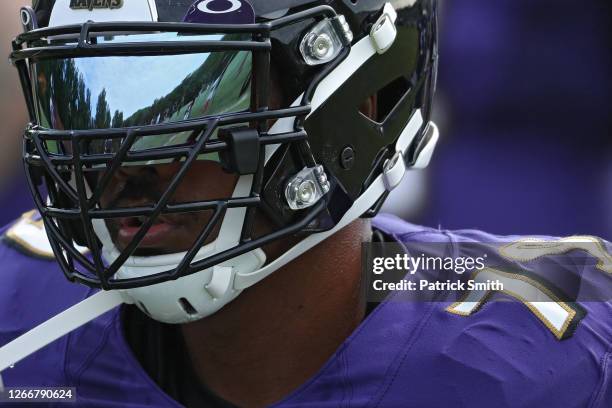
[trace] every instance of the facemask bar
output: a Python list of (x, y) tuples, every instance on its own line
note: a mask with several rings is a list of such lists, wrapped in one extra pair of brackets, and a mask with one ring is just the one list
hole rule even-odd
[[(332, 18), (337, 15), (331, 7), (319, 6), (265, 24), (233, 25), (206, 25), (182, 23), (86, 23), (82, 25), (39, 29), (22, 34), (13, 43), (14, 51), (11, 57), (18, 69), (32, 123), (26, 131), (24, 139), (24, 161), (28, 182), (50, 238), (51, 244), (66, 275), (70, 280), (105, 289), (126, 289), (150, 285), (198, 272), (300, 231), (316, 220), (326, 207), (325, 199), (305, 212), (299, 221), (251, 241), (254, 215), (261, 202), (266, 145), (293, 144), (300, 153), (305, 165), (315, 166), (316, 162), (309, 148), (302, 123), (310, 111), (309, 100), (319, 81), (349, 54), (345, 48), (336, 59), (323, 68), (306, 91), (299, 106), (269, 111), (267, 105), (271, 52), (270, 31), (306, 19)], [(221, 115), (172, 123), (131, 128), (87, 130), (48, 130), (36, 125), (34, 102), (27, 62), (27, 58), (60, 58), (74, 56), (160, 55), (215, 51), (248, 50), (253, 52), (254, 109), (250, 112)], [(259, 131), (260, 157), (249, 197), (233, 198), (204, 202), (171, 205), (167, 202), (187, 171), (201, 153), (230, 151), (228, 142), (208, 140), (217, 127), (248, 123)], [(211, 209), (214, 214), (177, 269), (133, 279), (112, 280), (114, 274), (136, 248), (157, 217), (163, 214), (186, 212)], [(93, 208), (112, 175), (124, 161), (141, 161), (180, 157), (185, 159), (170, 185), (153, 208), (106, 209)], [(92, 225), (92, 219), (145, 216), (149, 219), (141, 228), (134, 240), (108, 268), (103, 265), (99, 244)], [(133, 32), (165, 31), (196, 34), (223, 33), (252, 33), (253, 41), (186, 41), (155, 43), (114, 43), (94, 44), (89, 42), (92, 33)], [(193, 258), (228, 208), (246, 208), (247, 212), (239, 245), (192, 264)], [(161, 148), (154, 151), (131, 152), (130, 148), (137, 138), (144, 135), (171, 133), (189, 131), (201, 135), (194, 146)], [(87, 245), (92, 250), (93, 262), (79, 252), (59, 220), (81, 221)], [(112, 154), (88, 154), (82, 150), (83, 143), (95, 139), (120, 139), (120, 151)], [(89, 199), (82, 167), (96, 164), (108, 167)], [(48, 205), (40, 190), (40, 173), (37, 169), (43, 169), (52, 202), (57, 203), (59, 194), (64, 194), (77, 208), (59, 208)], [(29, 48), (22, 47), (50, 37), (76, 34), (79, 38), (77, 43)], [(267, 133), (267, 121), (295, 117), (295, 129), (291, 132), (272, 134)], [(72, 154), (49, 155), (45, 148), (45, 141), (70, 142)], [(75, 182), (73, 187), (58, 171), (58, 166), (72, 167)], [(89, 273), (80, 272), (75, 266), (75, 261)]]

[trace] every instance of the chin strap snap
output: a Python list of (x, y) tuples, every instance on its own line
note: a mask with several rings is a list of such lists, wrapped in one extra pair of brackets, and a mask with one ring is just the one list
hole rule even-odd
[(229, 291), (233, 290), (233, 280), (234, 274), (231, 266), (214, 266), (211, 281), (206, 285), (204, 287), (213, 300), (220, 299), (226, 296)]
[(384, 185), (387, 191), (392, 191), (400, 184), (404, 177), (407, 170), (406, 162), (404, 158), (409, 148), (418, 134), (423, 124), (423, 118), (420, 110), (417, 110), (400, 135), (396, 144), (396, 152), (392, 158), (386, 161), (383, 167), (383, 179)]
[(430, 163), (436, 148), (439, 138), (439, 131), (437, 126), (434, 122), (430, 122), (426, 131), (425, 137), (417, 149), (411, 169), (424, 169), (428, 167)]
[(403, 179), (407, 170), (403, 154), (399, 151), (397, 151), (392, 158), (386, 161), (383, 167), (383, 175), (384, 173), (383, 181), (387, 190), (388, 191), (392, 191), (400, 184)]
[(408, 160), (411, 165), (406, 165), (408, 151), (423, 124), (423, 118), (420, 110), (417, 110), (412, 118), (401, 134), (396, 145), (396, 152), (391, 159), (388, 159), (383, 166), (383, 181), (387, 191), (392, 191), (401, 183), (408, 169), (424, 169), (429, 165), (439, 138), (439, 132), (437, 127), (433, 122), (429, 122), (425, 130), (425, 134), (415, 153), (414, 160)]
[(397, 36), (397, 29), (395, 23), (397, 17), (397, 13), (394, 8), (390, 3), (386, 3), (382, 14), (373, 26), (370, 33), (370, 37), (377, 54), (384, 54), (393, 44)]

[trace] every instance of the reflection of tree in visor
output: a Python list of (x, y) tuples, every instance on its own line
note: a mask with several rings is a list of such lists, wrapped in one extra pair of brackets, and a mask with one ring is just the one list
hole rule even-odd
[[(32, 64), (37, 104), (37, 115), (40, 126), (61, 130), (67, 129), (82, 130), (133, 127), (175, 122), (215, 115), (243, 112), (249, 108), (251, 100), (252, 55), (250, 51), (220, 51), (215, 52), (179, 55), (90, 57), (41, 60)], [(143, 151), (192, 144), (202, 132), (186, 132), (139, 136), (130, 151)], [(88, 153), (117, 153), (122, 140), (116, 139), (96, 140), (87, 144)], [(242, 34), (195, 36), (199, 39), (245, 39)], [(47, 145), (50, 154), (59, 154), (69, 149), (68, 146), (60, 146), (54, 141), (48, 141)], [(219, 161), (218, 152), (201, 155), (200, 160), (210, 160)], [(157, 160), (130, 164), (154, 164), (167, 162), (171, 160)], [(177, 34), (162, 34), (166, 37), (171, 36), (178, 38)]]

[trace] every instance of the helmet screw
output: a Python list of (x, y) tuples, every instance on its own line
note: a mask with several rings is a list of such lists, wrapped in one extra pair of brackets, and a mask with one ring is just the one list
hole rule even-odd
[(355, 153), (354, 149), (350, 146), (346, 146), (341, 153), (340, 158), (340, 163), (342, 168), (346, 170), (350, 170), (353, 166), (355, 161)]
[(328, 54), (333, 47), (332, 39), (326, 34), (319, 34), (311, 40), (310, 47), (310, 53), (314, 58), (322, 60), (322, 59), (326, 58)]
[(316, 193), (316, 188), (314, 182), (310, 180), (305, 180), (299, 185), (297, 194), (299, 201), (306, 203), (310, 203), (313, 199)]
[(299, 210), (314, 206), (326, 194), (330, 191), (331, 185), (324, 170), (322, 165), (318, 165), (314, 167), (306, 167), (289, 181), (285, 189), (285, 197), (289, 206), (292, 210)]
[(31, 22), (31, 18), (29, 13), (27, 9), (21, 9), (21, 14), (20, 12), (21, 17), (21, 21), (23, 26), (27, 27), (29, 26)]

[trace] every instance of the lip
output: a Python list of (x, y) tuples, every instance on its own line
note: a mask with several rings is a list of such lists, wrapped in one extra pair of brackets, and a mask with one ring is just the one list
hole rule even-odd
[[(159, 248), (167, 245), (168, 241), (169, 235), (179, 229), (179, 226), (163, 218), (159, 218), (150, 228), (145, 235), (138, 246), (138, 248)], [(143, 225), (135, 218), (124, 218), (119, 220), (118, 219), (117, 240), (120, 247), (125, 248), (130, 244), (141, 229)]]

